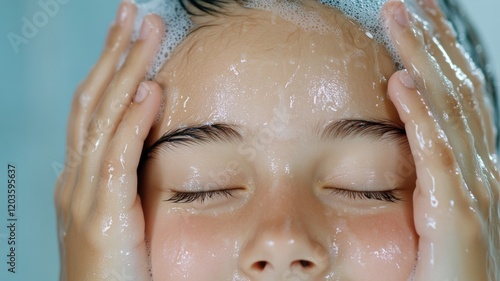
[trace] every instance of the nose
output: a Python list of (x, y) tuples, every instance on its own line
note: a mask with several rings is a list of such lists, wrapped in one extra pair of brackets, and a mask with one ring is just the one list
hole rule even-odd
[(243, 272), (253, 280), (311, 280), (318, 279), (327, 269), (329, 255), (325, 249), (316, 241), (307, 234), (306, 230), (299, 222), (289, 219), (281, 222), (274, 220), (258, 227), (256, 234), (252, 240), (245, 246), (240, 255), (240, 265)]

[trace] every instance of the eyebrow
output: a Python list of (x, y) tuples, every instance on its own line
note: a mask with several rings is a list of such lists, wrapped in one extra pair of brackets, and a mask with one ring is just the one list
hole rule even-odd
[(239, 131), (239, 126), (225, 123), (215, 123), (210, 124), (182, 127), (168, 131), (149, 147), (143, 151), (140, 162), (144, 163), (153, 158), (163, 149), (169, 149), (180, 146), (198, 145), (213, 142), (239, 142), (243, 141), (243, 138)]
[(352, 137), (367, 137), (376, 140), (388, 140), (406, 143), (407, 141), (405, 128), (389, 120), (374, 120), (352, 119), (344, 119), (332, 122), (326, 126), (320, 134), (322, 140), (336, 139), (342, 139)]
[[(159, 152), (163, 149), (170, 149), (181, 146), (199, 145), (214, 142), (224, 142), (228, 143), (241, 142), (245, 139), (240, 132), (240, 126), (226, 123), (214, 123), (212, 124), (197, 125), (178, 128), (168, 131), (154, 143), (143, 151), (140, 162), (143, 164), (150, 159), (154, 159)], [(330, 123), (323, 129), (318, 129), (318, 134), (323, 141), (360, 137), (376, 140), (386, 140), (395, 142), (399, 145), (403, 145), (407, 144), (405, 128), (389, 120), (342, 119)]]

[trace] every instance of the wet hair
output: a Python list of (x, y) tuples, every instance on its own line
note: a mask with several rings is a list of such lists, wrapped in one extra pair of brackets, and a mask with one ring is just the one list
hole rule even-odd
[[(457, 32), (458, 42), (462, 45), (473, 61), (483, 72), (485, 79), (485, 90), (490, 99), (494, 109), (493, 116), (496, 127), (500, 129), (499, 118), (500, 116), (496, 84), (492, 65), (479, 36), (468, 17), (459, 5), (456, 0), (437, 0), (443, 12), (454, 28)], [(235, 2), (243, 6), (248, 0), (179, 0), (182, 6), (190, 15), (195, 16), (205, 13), (210, 15), (225, 14), (225, 5)], [(496, 139), (497, 147), (500, 143), (500, 133)]]
[(194, 9), (189, 9), (187, 4), (189, 4), (197, 10), (198, 10), (202, 13), (213, 15), (218, 14), (225, 14), (224, 10), (224, 6), (227, 4), (236, 2), (241, 5), (245, 4), (249, 0), (179, 0), (182, 6), (189, 14), (195, 16), (200, 14), (192, 10)]

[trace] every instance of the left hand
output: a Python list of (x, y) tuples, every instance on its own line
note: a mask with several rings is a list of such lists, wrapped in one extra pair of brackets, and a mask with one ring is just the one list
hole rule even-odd
[(500, 179), (496, 154), (496, 131), (491, 113), (492, 109), (484, 92), (484, 78), (481, 72), (470, 60), (456, 40), (455, 32), (440, 11), (434, 0), (420, 0), (434, 28), (434, 33), (419, 19), (409, 13), (403, 2), (389, 1), (383, 8), (382, 14), (386, 21), (390, 37), (406, 69), (393, 74), (389, 80), (388, 93), (405, 125), (406, 132), (416, 167), (417, 180), (413, 198), (415, 227), (419, 237), (418, 250), (419, 256), (413, 281), (464, 280), (500, 280), (500, 212), (499, 207)]
[[(67, 139), (67, 156), (64, 170), (58, 180), (55, 192), (55, 203), (58, 216), (59, 236), (61, 251), (61, 281), (122, 280), (147, 281), (150, 277), (147, 249), (145, 237), (145, 221), (141, 201), (137, 191), (138, 184), (137, 171), (144, 142), (154, 121), (161, 102), (162, 90), (158, 84), (152, 81), (143, 81), (149, 65), (158, 49), (164, 33), (163, 19), (155, 15), (149, 15), (145, 17), (138, 40), (130, 47), (130, 42), (134, 27), (136, 8), (131, 2), (122, 2), (115, 23), (112, 24), (104, 50), (96, 65), (77, 90), (74, 97), (68, 122)], [(126, 55), (123, 65), (117, 69), (118, 62)]]

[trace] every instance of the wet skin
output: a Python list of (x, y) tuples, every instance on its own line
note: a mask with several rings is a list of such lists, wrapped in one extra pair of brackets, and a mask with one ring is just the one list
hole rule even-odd
[[(199, 29), (183, 42), (156, 78), (166, 93), (162, 115), (151, 131), (146, 144), (152, 151), (140, 174), (140, 190), (146, 222), (146, 237), (150, 244), (153, 274), (156, 280), (238, 280), (248, 278), (255, 280), (281, 280), (295, 276), (312, 280), (406, 280), (415, 265), (417, 243), (412, 214), (412, 194), (415, 184), (413, 163), (401, 122), (394, 107), (387, 97), (387, 80), (396, 69), (387, 51), (368, 37), (360, 27), (335, 10), (321, 8), (323, 15), (335, 32), (322, 34), (304, 30), (292, 23), (272, 16), (269, 12), (253, 10), (237, 10), (244, 15), (216, 18), (205, 17), (197, 21), (216, 25)], [(200, 141), (186, 135), (188, 129), (209, 140)], [(165, 134), (168, 141), (150, 147)], [(177, 141), (182, 137), (189, 138), (191, 142)], [(381, 198), (388, 194), (391, 200)]]
[[(232, 16), (194, 18), (199, 25), (211, 24), (196, 31), (180, 45), (155, 82), (143, 80), (165, 32), (161, 19), (154, 15), (145, 16), (138, 40), (129, 48), (137, 9), (132, 3), (122, 2), (99, 61), (76, 91), (68, 122), (66, 163), (55, 190), (61, 258), (61, 280), (78, 281), (120, 279), (151, 280), (150, 265), (155, 280), (405, 280), (426, 281), (459, 280), (500, 280), (500, 177), (496, 152), (496, 134), (489, 102), (485, 97), (483, 76), (457, 42), (453, 32), (433, 0), (419, 1), (436, 33), (406, 10), (402, 1), (388, 1), (380, 11), (386, 28), (405, 69), (396, 73), (386, 52), (368, 39), (356, 25), (329, 9), (319, 9), (334, 33), (321, 34), (304, 31), (268, 13), (234, 8)], [(125, 63), (116, 69), (126, 53)]]

